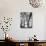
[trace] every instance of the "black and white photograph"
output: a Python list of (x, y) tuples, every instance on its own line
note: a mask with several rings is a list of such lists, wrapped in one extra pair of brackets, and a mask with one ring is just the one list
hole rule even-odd
[(20, 28), (32, 28), (32, 12), (21, 12), (20, 15)]

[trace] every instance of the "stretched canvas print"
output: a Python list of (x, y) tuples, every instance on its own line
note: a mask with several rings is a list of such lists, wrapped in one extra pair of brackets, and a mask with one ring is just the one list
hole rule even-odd
[(20, 27), (23, 28), (32, 28), (32, 12), (21, 12), (20, 15), (21, 20), (20, 23)]

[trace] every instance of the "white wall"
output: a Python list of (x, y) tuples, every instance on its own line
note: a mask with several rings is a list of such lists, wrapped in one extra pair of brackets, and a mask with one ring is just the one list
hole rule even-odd
[[(6, 17), (8, 16), (8, 17), (13, 17), (13, 22), (12, 22), (12, 25), (11, 28), (9, 32), (11, 35), (13, 35), (13, 37), (16, 37), (17, 40), (19, 39), (19, 40), (27, 40), (29, 37), (32, 37), (35, 34), (37, 35), (37, 37), (39, 40), (44, 40), (45, 39), (45, 34), (46, 34), (45, 32), (45, 21), (46, 21), (45, 19), (45, 15), (46, 15), (45, 11), (46, 12), (46, 8), (43, 7), (40, 7), (40, 8), (33, 8), (30, 5), (28, 0), (0, 0), (0, 17), (6, 16)], [(32, 12), (33, 15), (33, 28), (30, 29), (22, 29), (20, 28), (20, 12), (24, 11), (24, 12)], [(0, 39), (2, 39), (2, 35)], [(2, 31), (1, 31), (2, 32)], [(1, 34), (1, 33), (0, 34)], [(44, 33), (45, 33), (45, 34)]]
[(44, 18), (45, 23), (44, 26), (45, 26), (44, 31), (45, 29), (44, 34), (44, 39), (46, 39), (46, 14), (45, 16), (45, 20)]

